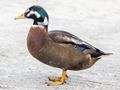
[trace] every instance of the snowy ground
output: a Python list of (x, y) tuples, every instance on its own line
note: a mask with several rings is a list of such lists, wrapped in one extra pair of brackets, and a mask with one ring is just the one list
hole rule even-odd
[[(119, 0), (1, 0), (0, 3), (0, 90), (6, 89), (13, 90), (120, 90), (120, 57), (119, 59), (120, 53), (120, 2)], [(54, 68), (44, 64), (38, 61), (30, 55), (27, 49), (26, 43), (26, 39), (29, 29), (32, 24), (32, 20), (14, 20), (14, 16), (15, 17), (23, 13), (27, 8), (32, 5), (40, 5), (45, 8), (49, 15), (50, 21), (49, 30), (59, 29), (60, 30), (65, 30), (70, 32), (84, 40), (104, 51), (113, 53), (115, 54), (108, 57), (103, 58), (97, 62), (94, 66), (86, 70), (80, 71), (68, 71), (69, 78), (67, 79), (67, 83), (59, 86), (48, 86), (44, 83), (49, 79), (46, 77), (53, 76), (61, 76), (62, 70), (60, 69)]]

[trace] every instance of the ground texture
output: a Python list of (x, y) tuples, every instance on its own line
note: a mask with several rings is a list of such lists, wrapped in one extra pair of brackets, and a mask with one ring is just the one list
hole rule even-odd
[[(13, 90), (120, 90), (120, 46), (120, 1), (118, 0), (71, 0), (67, 1), (63, 0), (1, 0), (0, 3), (0, 90), (6, 89)], [(45, 8), (49, 15), (50, 21), (49, 30), (64, 30), (69, 32), (88, 42), (94, 46), (106, 52), (115, 53), (109, 57), (105, 57), (100, 60), (92, 67), (86, 70), (80, 71), (68, 71), (69, 78), (67, 79), (65, 84), (58, 86), (48, 86), (44, 83), (48, 81), (48, 76), (61, 76), (63, 70), (51, 67), (40, 62), (34, 58), (30, 55), (27, 49), (26, 40), (27, 34), (33, 22), (32, 20), (14, 20), (14, 16), (15, 17), (23, 13), (26, 9), (33, 5), (39, 5)]]

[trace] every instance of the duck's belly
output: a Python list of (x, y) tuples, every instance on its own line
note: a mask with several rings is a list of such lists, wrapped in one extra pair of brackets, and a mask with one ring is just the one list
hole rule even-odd
[(40, 61), (48, 65), (55, 67), (61, 68), (65, 70), (69, 69), (70, 70), (81, 70), (83, 67), (83, 65), (86, 59), (85, 58), (85, 54), (80, 50), (78, 50), (72, 47), (71, 48), (69, 47), (60, 45), (54, 42), (50, 39), (48, 39), (47, 42), (42, 49), (40, 48), (39, 50), (38, 46), (33, 45), (33, 47), (32, 47), (28, 45), (28, 49), (32, 56), (39, 60)]

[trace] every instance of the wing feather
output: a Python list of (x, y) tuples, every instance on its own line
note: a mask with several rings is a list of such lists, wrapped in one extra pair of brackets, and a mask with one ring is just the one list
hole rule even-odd
[(52, 30), (54, 31), (49, 31), (49, 37), (55, 42), (61, 44), (69, 44), (78, 46), (86, 48), (83, 52), (86, 54), (91, 54), (92, 57), (97, 57), (103, 54), (104, 52), (98, 49), (86, 42), (72, 34), (65, 31), (57, 30)]

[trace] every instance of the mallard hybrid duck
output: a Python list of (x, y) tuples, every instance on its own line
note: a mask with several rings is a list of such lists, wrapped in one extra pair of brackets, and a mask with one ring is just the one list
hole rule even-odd
[(102, 58), (103, 56), (107, 56), (112, 54), (110, 53), (105, 53), (84, 41), (80, 39), (74, 35), (64, 31), (56, 30), (55, 30), (48, 32), (49, 18), (47, 12), (40, 6), (34, 5), (29, 8), (21, 15), (15, 18), (15, 20), (18, 19), (23, 19), (25, 18), (32, 19), (34, 20), (33, 25), (31, 27), (27, 37), (27, 46), (29, 51), (31, 55), (40, 61), (46, 64), (54, 67), (61, 68), (63, 71), (63, 73), (61, 77), (49, 77), (49, 80), (53, 81), (51, 82), (46, 82), (49, 86), (58, 85), (65, 83), (66, 82), (65, 80), (66, 76), (68, 78), (67, 74), (67, 70), (81, 70), (89, 68), (95, 64), (95, 62)]

